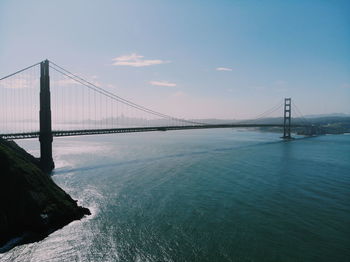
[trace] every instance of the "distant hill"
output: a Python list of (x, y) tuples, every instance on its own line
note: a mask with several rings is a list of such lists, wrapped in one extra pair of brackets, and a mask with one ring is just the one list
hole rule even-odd
[[(305, 126), (292, 128), (292, 132), (304, 135), (310, 134), (310, 129), (312, 125), (317, 126), (317, 134), (337, 134), (350, 133), (350, 115), (344, 114), (329, 114), (315, 116), (317, 115), (301, 118), (292, 118), (292, 124), (306, 125)], [(242, 123), (250, 124), (248, 123), (263, 124), (283, 124), (283, 117), (277, 117), (275, 118), (265, 118), (253, 120), (231, 120), (209, 119), (199, 119), (193, 121), (201, 122), (211, 124), (219, 124)], [(262, 127), (258, 130), (273, 132), (282, 132), (282, 128), (276, 127)]]
[(338, 113), (334, 113), (330, 114), (319, 114), (309, 115), (303, 116), (306, 118), (316, 118), (331, 117), (350, 117), (350, 114)]
[[(306, 117), (302, 118), (298, 117), (292, 117), (292, 122), (297, 123), (302, 122), (306, 122), (314, 124), (320, 123), (331, 122), (329, 123), (340, 122), (346, 122), (350, 121), (350, 115), (346, 114), (337, 113), (333, 114), (315, 115), (310, 115)], [(279, 124), (283, 123), (283, 117), (271, 117), (273, 118), (268, 118), (241, 120), (231, 119), (233, 120), (217, 119), (195, 119), (191, 121), (193, 121), (206, 123), (211, 124), (217, 124), (240, 123), (246, 123), (269, 124)]]

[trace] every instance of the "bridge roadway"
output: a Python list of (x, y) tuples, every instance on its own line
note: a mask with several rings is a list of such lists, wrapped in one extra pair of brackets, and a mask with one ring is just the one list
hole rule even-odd
[[(269, 127), (279, 127), (283, 128), (283, 124), (215, 124), (211, 125), (198, 125), (176, 126), (165, 126), (143, 127), (134, 127), (122, 128), (100, 129), (90, 129), (74, 130), (56, 131), (52, 131), (52, 135), (55, 137), (70, 136), (93, 135), (101, 134), (122, 133), (142, 132), (159, 131), (183, 130), (196, 129), (226, 128), (246, 128)], [(38, 138), (40, 133), (41, 132), (29, 132), (27, 133), (16, 133), (0, 134), (0, 137), (4, 139), (19, 139)], [(300, 127), (305, 125), (293, 125), (290, 127)]]

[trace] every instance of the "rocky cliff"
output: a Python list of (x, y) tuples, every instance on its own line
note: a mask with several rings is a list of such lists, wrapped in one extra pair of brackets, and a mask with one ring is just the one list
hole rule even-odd
[[(38, 160), (29, 154), (12, 141), (5, 141), (0, 138), (0, 247), (13, 238), (21, 239), (16, 244), (26, 243), (39, 240), (45, 237), (51, 232), (64, 226), (74, 220), (80, 219), (85, 215), (91, 214), (87, 208), (80, 207), (72, 198), (53, 182), (50, 176), (46, 174), (40, 169)], [(0, 248), (0, 253), (11, 247), (7, 244), (7, 248)]]

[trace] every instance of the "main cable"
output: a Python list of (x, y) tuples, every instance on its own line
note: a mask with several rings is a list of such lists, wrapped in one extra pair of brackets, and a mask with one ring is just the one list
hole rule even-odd
[(311, 125), (309, 126), (313, 125), (312, 123), (305, 118), (297, 106), (293, 101), (292, 104), (294, 109), (295, 106), (296, 111), (299, 115), (300, 118), (304, 124), (309, 125)]
[[(176, 120), (187, 123), (199, 125), (207, 125), (207, 123), (204, 123), (187, 120), (174, 117), (158, 112), (142, 106), (134, 103), (131, 101), (127, 100), (112, 93), (90, 82), (76, 75), (61, 67), (54, 63), (54, 62), (51, 61), (49, 62), (60, 69), (58, 69), (52, 66), (50, 66), (51, 68), (77, 82), (99, 93), (117, 101), (132, 107), (150, 114), (156, 115), (163, 118), (167, 118), (172, 120)], [(63, 70), (64, 72), (60, 71)]]
[(21, 70), (15, 72), (11, 74), (4, 77), (0, 78), (0, 82), (1, 81), (5, 79), (15, 75), (31, 68), (36, 66), (40, 64), (42, 62), (38, 62), (40, 63), (37, 63), (33, 65), (27, 67)]
[(258, 115), (254, 118), (246, 120), (239, 121), (238, 123), (242, 124), (245, 123), (250, 123), (248, 122), (259, 120), (266, 117), (267, 116), (278, 110), (283, 106), (283, 102), (279, 102), (278, 104), (269, 109)]
[[(150, 109), (144, 107), (140, 105), (136, 104), (131, 101), (127, 100), (112, 93), (92, 83), (74, 74), (50, 61), (53, 64), (61, 69), (67, 73), (60, 71), (53, 67), (50, 67), (57, 71), (74, 80), (95, 91), (99, 92), (99, 93), (110, 97), (111, 96), (115, 97), (117, 101), (118, 101), (125, 104), (148, 113), (156, 115), (164, 118), (177, 119), (177, 120), (193, 124), (206, 125), (206, 123), (202, 123), (191, 121), (185, 119), (181, 119), (166, 115)], [(67, 75), (66, 73), (70, 74), (71, 76)], [(84, 83), (80, 82), (83, 81)]]

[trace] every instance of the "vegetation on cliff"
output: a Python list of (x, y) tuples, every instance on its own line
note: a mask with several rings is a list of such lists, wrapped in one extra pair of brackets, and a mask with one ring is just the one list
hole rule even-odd
[[(90, 214), (90, 211), (86, 208), (81, 207), (66, 193), (52, 181), (51, 177), (43, 172), (39, 167), (39, 161), (17, 145), (11, 141), (5, 141), (0, 138), (0, 224), (0, 246), (4, 245), (6, 242), (15, 237), (21, 237), (20, 243), (25, 243), (41, 239), (45, 237), (51, 232), (64, 226), (74, 220), (80, 219), (85, 215)], [(6, 251), (3, 247), (0, 251)]]

